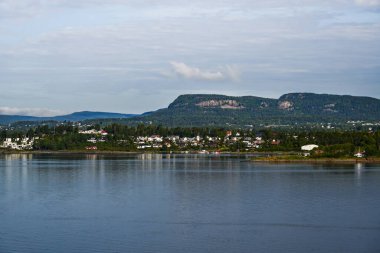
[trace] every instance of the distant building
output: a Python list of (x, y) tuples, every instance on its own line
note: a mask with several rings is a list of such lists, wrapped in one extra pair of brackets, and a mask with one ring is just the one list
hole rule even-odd
[(96, 143), (97, 142), (96, 138), (91, 138), (87, 140), (87, 142)]
[(353, 155), (358, 158), (363, 158), (364, 156), (364, 152), (358, 152)]
[(308, 144), (310, 145), (305, 145), (301, 147), (301, 150), (304, 151), (312, 151), (312, 150), (317, 148), (320, 146), (313, 144)]
[(109, 134), (106, 131), (102, 130), (96, 131), (98, 130), (92, 129), (88, 130), (80, 131), (77, 133), (84, 134), (100, 135), (105, 136)]
[(35, 138), (29, 138), (25, 137), (23, 138), (14, 138), (13, 140), (10, 138), (6, 138), (5, 140), (0, 146), (2, 148), (12, 149), (17, 150), (29, 150), (33, 149), (33, 146)]
[(100, 130), (99, 132), (102, 136), (106, 136), (109, 134), (104, 130)]

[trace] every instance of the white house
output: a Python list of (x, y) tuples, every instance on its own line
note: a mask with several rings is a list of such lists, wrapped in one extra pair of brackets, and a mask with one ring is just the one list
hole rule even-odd
[(91, 138), (87, 140), (87, 142), (96, 143), (97, 142), (96, 138)]
[(358, 158), (363, 158), (364, 156), (364, 152), (360, 152), (360, 151), (354, 154), (354, 156)]
[(314, 149), (319, 147), (318, 145), (312, 144), (308, 144), (310, 145), (305, 145), (301, 147), (301, 150), (304, 151), (312, 151)]
[(0, 147), (5, 148), (13, 149), (16, 150), (31, 149), (33, 148), (34, 138), (31, 138), (31, 139), (24, 137), (26, 138), (19, 139), (21, 138), (15, 138), (12, 142), (12, 139), (10, 138), (6, 138), (2, 145)]

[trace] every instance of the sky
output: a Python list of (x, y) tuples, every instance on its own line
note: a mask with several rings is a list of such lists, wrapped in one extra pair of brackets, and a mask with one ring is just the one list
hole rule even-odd
[(365, 96), (380, 98), (380, 0), (191, 0), (38, 0), (0, 0), (0, 114), (12, 114), (42, 116), (50, 116), (86, 110), (128, 113), (141, 113), (166, 107), (180, 94), (207, 93), (240, 96), (248, 95), (275, 98), (289, 92), (308, 92)]

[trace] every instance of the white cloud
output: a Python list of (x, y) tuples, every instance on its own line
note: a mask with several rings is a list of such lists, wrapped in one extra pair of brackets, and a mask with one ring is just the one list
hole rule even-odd
[(25, 108), (5, 107), (0, 107), (0, 115), (13, 115), (32, 116), (42, 116), (46, 117), (60, 115), (64, 114), (63, 112), (58, 110), (54, 110), (43, 108)]
[(358, 5), (370, 7), (380, 7), (380, 0), (355, 0), (355, 1)]
[(225, 79), (224, 75), (219, 71), (214, 72), (210, 71), (203, 71), (198, 68), (189, 66), (184, 63), (180, 62), (171, 62), (174, 71), (181, 76), (187, 79), (196, 79), (214, 81), (221, 80)]
[(237, 66), (233, 66), (227, 65), (226, 68), (226, 75), (233, 81), (240, 81), (240, 78), (241, 72), (238, 68)]
[(236, 66), (227, 66), (219, 70), (215, 71), (202, 70), (196, 67), (189, 66), (182, 62), (177, 62), (174, 61), (170, 62), (175, 73), (180, 76), (187, 79), (204, 80), (209, 81), (213, 81), (230, 80), (235, 81), (239, 80), (240, 72)]

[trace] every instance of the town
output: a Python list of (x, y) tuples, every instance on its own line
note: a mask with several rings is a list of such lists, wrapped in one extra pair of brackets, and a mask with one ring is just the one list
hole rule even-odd
[(298, 152), (303, 156), (340, 157), (353, 157), (378, 156), (380, 152), (380, 131), (376, 130), (356, 131), (340, 131), (336, 130), (314, 131), (282, 131), (267, 129), (258, 130), (248, 129), (202, 128), (170, 128), (161, 126), (147, 125), (130, 126), (115, 124), (101, 127), (100, 125), (60, 124), (54, 126), (42, 125), (32, 128), (25, 132), (9, 131), (4, 130), (0, 131), (0, 148), (4, 150), (67, 151), (119, 151), (142, 152), (192, 152), (201, 153), (242, 152), (271, 152), (275, 151), (290, 152)]

